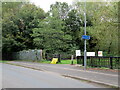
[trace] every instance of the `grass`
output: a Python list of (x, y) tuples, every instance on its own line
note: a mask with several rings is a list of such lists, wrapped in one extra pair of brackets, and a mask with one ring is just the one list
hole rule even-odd
[(51, 63), (51, 61), (43, 60), (42, 60), (38, 63), (47, 63), (47, 64)]
[(7, 61), (0, 60), (0, 63), (6, 63)]
[[(56, 64), (71, 64), (71, 60), (60, 60), (62, 61)], [(34, 62), (43, 63), (50, 64), (52, 62), (47, 60), (46, 60), (42, 60), (40, 61), (36, 61)], [(73, 64), (77, 64), (77, 60), (75, 58), (73, 61)], [(17, 61), (26, 61), (31, 62), (31, 60), (14, 60)], [(4, 61), (0, 60), (0, 63), (7, 63), (7, 61)]]
[(94, 68), (103, 69), (106, 70), (111, 68), (103, 67), (97, 67), (87, 66), (87, 68)]
[[(61, 60), (61, 62), (57, 64), (71, 64), (71, 60)], [(73, 62), (73, 64), (77, 64), (77, 60), (74, 59)]]
[[(62, 61), (56, 64), (71, 64), (71, 60), (60, 60)], [(39, 62), (41, 63), (45, 63), (50, 64), (51, 62), (52, 61), (43, 60)], [(77, 64), (77, 60), (74, 59), (73, 62), (73, 64)]]

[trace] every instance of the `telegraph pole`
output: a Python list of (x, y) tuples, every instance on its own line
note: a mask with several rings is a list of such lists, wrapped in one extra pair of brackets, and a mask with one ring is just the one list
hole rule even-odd
[[(86, 39), (84, 39), (84, 70), (86, 70), (87, 61), (87, 57), (86, 52), (87, 52), (86, 47)], [(86, 0), (85, 0), (85, 4), (84, 13), (84, 35), (86, 35)]]

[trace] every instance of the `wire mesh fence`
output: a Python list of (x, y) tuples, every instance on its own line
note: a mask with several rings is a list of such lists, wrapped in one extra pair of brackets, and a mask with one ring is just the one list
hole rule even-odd
[(14, 52), (13, 55), (13, 59), (18, 60), (41, 60), (42, 58), (42, 50), (25, 50), (18, 52)]
[(6, 53), (2, 55), (4, 61), (5, 60), (41, 60), (42, 58), (42, 50), (24, 50), (22, 51), (10, 53)]

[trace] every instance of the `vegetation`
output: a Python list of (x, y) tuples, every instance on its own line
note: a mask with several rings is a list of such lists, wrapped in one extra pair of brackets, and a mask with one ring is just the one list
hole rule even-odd
[[(83, 51), (84, 47), (84, 40), (81, 39), (82, 35), (84, 35), (84, 3), (76, 1), (75, 0), (74, 4), (69, 6), (67, 3), (56, 2), (56, 3), (51, 5), (50, 10), (51, 11), (46, 12), (42, 9), (30, 3), (16, 2), (3, 2), (2, 5), (3, 12), (2, 15), (2, 39), (3, 43), (2, 48), (3, 53), (14, 52), (21, 51), (19, 50), (36, 49), (42, 49), (45, 51), (43, 52), (52, 53), (67, 53), (74, 54), (75, 50), (79, 49)], [(109, 53), (115, 56), (119, 56), (118, 45), (118, 7), (117, 2), (87, 2), (87, 8), (86, 6), (87, 16), (87, 35), (91, 35), (91, 39), (87, 41), (87, 51), (94, 51), (96, 52), (100, 50), (101, 51), (106, 52), (106, 57)]]
[(0, 63), (7, 63), (7, 61), (4, 61), (0, 60)]
[[(62, 61), (57, 63), (58, 64), (71, 64), (71, 60), (60, 60)], [(40, 61), (40, 63), (45, 63), (50, 64), (51, 62), (52, 61), (42, 60), (44, 61)], [(73, 64), (77, 64), (77, 60), (73, 60)]]

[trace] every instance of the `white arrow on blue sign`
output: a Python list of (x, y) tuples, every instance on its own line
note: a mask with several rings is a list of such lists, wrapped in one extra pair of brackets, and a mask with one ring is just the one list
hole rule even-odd
[(91, 36), (84, 35), (82, 35), (82, 39), (88, 39), (89, 41), (90, 37)]

